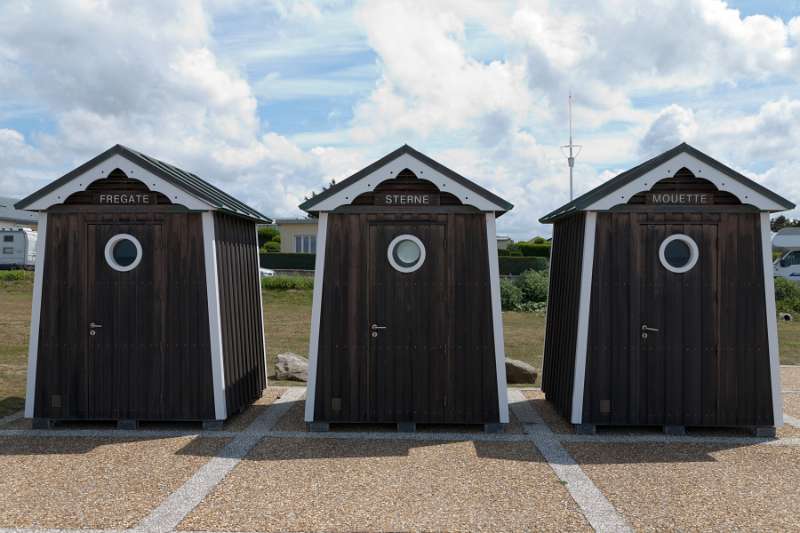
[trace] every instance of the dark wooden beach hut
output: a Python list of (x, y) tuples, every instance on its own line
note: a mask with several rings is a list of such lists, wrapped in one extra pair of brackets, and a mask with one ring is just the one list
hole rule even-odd
[(598, 425), (662, 426), (668, 433), (683, 433), (688, 426), (749, 428), (758, 434), (771, 435), (783, 423), (769, 213), (795, 208), (789, 201), (685, 143), (623, 173), (540, 219), (555, 226), (542, 384), (547, 399), (581, 431), (593, 432)]
[(271, 220), (191, 173), (118, 144), (21, 201), (15, 207), (39, 212), (39, 247), (36, 264), (25, 414), (40, 428), (61, 420), (113, 420), (123, 427), (135, 427), (138, 421), (163, 420), (202, 420), (206, 426), (215, 426), (259, 397), (266, 386), (265, 353), (260, 295), (256, 225)]
[(314, 430), (326, 430), (331, 422), (397, 423), (402, 430), (413, 430), (416, 423), (485, 424), (487, 430), (497, 430), (508, 420), (495, 219), (512, 208), (511, 204), (414, 149), (405, 145), (299, 206), (319, 220), (310, 348), (309, 382), (305, 418)]

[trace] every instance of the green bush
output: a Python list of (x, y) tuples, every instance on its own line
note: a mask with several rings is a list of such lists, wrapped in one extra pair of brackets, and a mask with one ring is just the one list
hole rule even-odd
[(263, 246), (265, 242), (275, 241), (280, 242), (280, 233), (278, 229), (274, 226), (262, 226), (257, 229), (258, 241), (259, 247)]
[(260, 249), (260, 253), (280, 253), (280, 241), (273, 241), (275, 240), (266, 242), (262, 245)]
[(263, 289), (268, 290), (308, 290), (313, 289), (313, 277), (307, 276), (275, 276), (262, 278), (261, 283)]
[(548, 267), (548, 259), (541, 257), (525, 257), (499, 256), (499, 269), (501, 275), (519, 275), (528, 270), (545, 271)]
[(540, 236), (538, 236), (529, 241), (533, 244), (547, 244), (547, 242), (545, 238)]
[(298, 270), (314, 270), (315, 266), (315, 254), (293, 253), (264, 253), (260, 255), (260, 263), (263, 268), (275, 269)]
[(518, 286), (511, 280), (503, 278), (500, 282), (501, 302), (501, 308), (505, 311), (510, 311), (517, 310), (522, 303), (522, 292)]
[(525, 272), (516, 280), (516, 284), (520, 289), (522, 293), (523, 302), (546, 302), (548, 294), (549, 275), (547, 271), (542, 272), (530, 270)]
[(779, 312), (800, 313), (800, 287), (797, 283), (782, 277), (775, 277), (775, 289), (776, 307)]
[(517, 243), (517, 247), (524, 257), (540, 257), (549, 258), (551, 249), (550, 245), (546, 243), (536, 243)]
[(9, 282), (27, 280), (33, 280), (33, 272), (24, 270), (0, 270), (0, 281), (5, 282)]

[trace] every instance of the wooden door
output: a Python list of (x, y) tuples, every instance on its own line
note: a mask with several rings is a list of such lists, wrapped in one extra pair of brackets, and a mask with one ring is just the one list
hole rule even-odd
[[(87, 361), (88, 417), (95, 419), (121, 419), (158, 418), (162, 404), (163, 378), (163, 362), (164, 306), (160, 296), (163, 292), (164, 281), (160, 269), (164, 262), (162, 225), (150, 223), (129, 223), (111, 224), (89, 223), (87, 227), (87, 295), (86, 334), (88, 338)], [(108, 246), (110, 257), (105, 253)]]
[(444, 421), (448, 378), (447, 355), (448, 322), (446, 318), (448, 304), (445, 225), (431, 222), (385, 223), (375, 221), (369, 225), (368, 309), (369, 323), (365, 332), (369, 340), (369, 374), (370, 419), (378, 422), (413, 421)]
[(716, 412), (717, 385), (719, 362), (719, 277), (718, 226), (714, 223), (704, 223), (698, 215), (695, 220), (676, 219), (674, 223), (649, 223), (641, 225), (639, 234), (643, 239), (636, 268), (639, 272), (640, 286), (639, 319), (631, 324), (639, 341), (642, 398), (646, 398), (645, 412), (638, 422), (659, 425), (713, 425)]

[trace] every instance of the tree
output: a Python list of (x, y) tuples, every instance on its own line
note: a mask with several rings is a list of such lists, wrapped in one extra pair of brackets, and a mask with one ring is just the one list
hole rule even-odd
[(259, 247), (263, 247), (264, 243), (277, 240), (278, 244), (280, 241), (280, 233), (276, 226), (260, 226), (257, 231), (258, 237), (258, 243)]
[(771, 229), (773, 232), (777, 232), (784, 228), (789, 227), (800, 227), (800, 220), (794, 219), (788, 219), (784, 215), (780, 215), (772, 219), (770, 223)]

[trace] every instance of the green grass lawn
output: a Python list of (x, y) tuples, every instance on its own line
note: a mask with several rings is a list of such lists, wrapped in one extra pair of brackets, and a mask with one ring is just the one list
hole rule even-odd
[[(0, 282), (0, 417), (22, 409), (24, 396), (32, 285), (29, 281), (14, 282)], [(265, 326), (270, 374), (274, 373), (274, 363), (278, 353), (289, 351), (306, 356), (308, 349), (312, 294), (310, 290), (289, 290), (285, 291), (264, 291)], [(544, 339), (544, 315), (536, 313), (504, 312), (505, 348), (508, 357), (523, 360), (540, 369)], [(800, 364), (800, 320), (792, 322), (779, 322), (781, 352), (781, 363), (786, 364)]]

